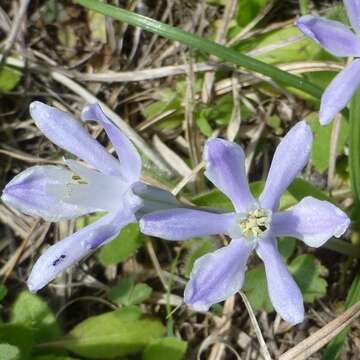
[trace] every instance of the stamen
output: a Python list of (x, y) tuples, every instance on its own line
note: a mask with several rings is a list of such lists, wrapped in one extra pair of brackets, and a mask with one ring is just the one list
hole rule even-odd
[(237, 219), (237, 224), (233, 228), (230, 234), (234, 236), (242, 236), (247, 240), (251, 242), (257, 240), (269, 229), (271, 221), (271, 211), (260, 208), (257, 208), (244, 214), (238, 214)]

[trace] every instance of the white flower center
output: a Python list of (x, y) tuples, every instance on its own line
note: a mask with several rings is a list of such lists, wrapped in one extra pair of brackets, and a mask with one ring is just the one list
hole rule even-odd
[(261, 208), (257, 208), (256, 210), (248, 212), (246, 217), (240, 220), (239, 225), (242, 233), (245, 238), (256, 238), (261, 236), (268, 228), (270, 224), (269, 221), (269, 215), (267, 211)]
[(272, 212), (269, 210), (258, 207), (252, 209), (245, 213), (237, 213), (234, 224), (228, 234), (233, 238), (243, 237), (249, 242), (255, 242), (263, 237), (263, 236), (269, 229), (271, 224)]

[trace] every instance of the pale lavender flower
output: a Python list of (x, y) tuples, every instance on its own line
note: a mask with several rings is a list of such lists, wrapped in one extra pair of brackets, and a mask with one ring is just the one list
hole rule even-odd
[(168, 203), (177, 204), (176, 199), (166, 192), (139, 182), (141, 170), (141, 159), (136, 149), (129, 140), (105, 115), (97, 103), (84, 108), (81, 115), (83, 121), (94, 120), (104, 128), (118, 155), (119, 160), (109, 154), (103, 146), (90, 136), (83, 126), (68, 113), (46, 105), (40, 102), (33, 102), (30, 106), (30, 113), (39, 129), (54, 143), (85, 161), (90, 167), (74, 160), (64, 160), (66, 167), (52, 165), (31, 167), (14, 177), (5, 187), (1, 198), (8, 205), (26, 214), (42, 218), (49, 221), (68, 219), (99, 211), (108, 213), (97, 221), (50, 247), (35, 263), (27, 283), (31, 291), (38, 291), (62, 272), (102, 245), (116, 237), (124, 226), (137, 221), (137, 212), (144, 213), (156, 209), (168, 207)]
[[(346, 11), (354, 32), (342, 23), (335, 21), (309, 15), (300, 17), (296, 22), (297, 27), (307, 36), (319, 44), (325, 49), (332, 54), (339, 57), (351, 57), (360, 58), (360, 4), (359, 0), (344, 0)], [(330, 123), (336, 113), (340, 111), (344, 108), (360, 85), (360, 59), (356, 59), (345, 67), (332, 81), (322, 95), (319, 118), (322, 125)]]
[(340, 237), (349, 225), (350, 221), (346, 214), (331, 203), (310, 197), (306, 197), (290, 210), (282, 212), (276, 212), (281, 195), (309, 160), (312, 142), (312, 132), (304, 120), (292, 128), (277, 147), (264, 188), (258, 201), (253, 198), (246, 178), (244, 162), (245, 156), (241, 147), (233, 143), (219, 139), (208, 140), (204, 152), (204, 160), (206, 164), (206, 176), (217, 188), (230, 198), (236, 211), (222, 214), (192, 209), (173, 209), (155, 212), (144, 216), (140, 221), (140, 227), (144, 233), (170, 240), (182, 240), (194, 237), (221, 234), (229, 235), (232, 239), (229, 245), (196, 260), (188, 283), (185, 290), (185, 302), (195, 310), (206, 311), (213, 304), (223, 301), (241, 289), (243, 283), (247, 260), (251, 252), (255, 250), (264, 263), (269, 293), (273, 306), (283, 319), (293, 324), (301, 322), (304, 316), (303, 298), (301, 292), (289, 272), (278, 250), (276, 238), (280, 236), (291, 236), (299, 239), (310, 246), (319, 247), (333, 236)]

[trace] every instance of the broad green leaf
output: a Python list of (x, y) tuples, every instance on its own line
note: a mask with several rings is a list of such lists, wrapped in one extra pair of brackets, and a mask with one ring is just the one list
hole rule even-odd
[(20, 353), (19, 360), (30, 360), (30, 357), (33, 343), (32, 332), (29, 328), (23, 325), (17, 324), (0, 324), (0, 343), (5, 343), (13, 346), (19, 349)]
[(140, 304), (146, 300), (150, 297), (152, 291), (151, 287), (144, 283), (135, 284), (131, 278), (124, 278), (119, 281), (117, 285), (113, 286), (110, 290), (109, 295), (110, 300), (120, 305), (126, 305), (124, 306), (135, 305)]
[(98, 254), (99, 259), (102, 264), (106, 266), (119, 263), (123, 261), (129, 257), (135, 254), (136, 250), (141, 246), (143, 242), (143, 238), (139, 230), (138, 224), (130, 224), (123, 228), (120, 234), (113, 240), (101, 248)]
[(303, 294), (305, 303), (311, 303), (318, 299), (322, 297), (326, 294), (327, 282), (322, 276), (327, 272), (326, 268), (312, 255), (300, 255), (293, 260), (289, 265), (289, 269), (293, 275)]
[(288, 237), (286, 237), (278, 239), (278, 246), (280, 254), (286, 259), (290, 257), (293, 253), (295, 249), (296, 245), (296, 239)]
[[(318, 114), (313, 113), (306, 118), (308, 121), (312, 129), (314, 137), (311, 159), (316, 169), (321, 173), (328, 169), (329, 164), (329, 160), (331, 141), (331, 135), (334, 124), (334, 121), (328, 126), (321, 126), (318, 118)], [(349, 132), (349, 126), (347, 122), (342, 119), (337, 144), (337, 156), (343, 153), (345, 144), (348, 138)]]
[(119, 357), (128, 354), (140, 352), (153, 340), (162, 336), (165, 332), (165, 328), (157, 319), (144, 318), (136, 320), (130, 320), (127, 316), (123, 316), (118, 312), (110, 312), (102, 315), (90, 317), (76, 326), (70, 333), (61, 340), (51, 345), (55, 346), (64, 347), (76, 354), (85, 357), (97, 359), (107, 359)]
[(0, 285), (0, 301), (2, 301), (5, 297), (7, 293), (7, 289), (4, 285)]
[(259, 265), (251, 270), (246, 272), (244, 285), (243, 289), (254, 311), (260, 310), (264, 310), (270, 313), (273, 309), (268, 293), (267, 283), (266, 279), (265, 270), (263, 265)]
[(320, 190), (316, 187), (307, 181), (303, 179), (299, 178), (296, 178), (288, 188), (288, 192), (298, 201), (307, 196), (311, 196), (316, 198), (320, 200), (325, 200), (330, 202), (334, 202), (326, 193)]
[(16, 69), (6, 66), (0, 69), (0, 93), (3, 92), (8, 92), (12, 90), (18, 83), (21, 79), (22, 73)]
[[(267, 48), (273, 48), (273, 50), (269, 50), (265, 52), (260, 52), (259, 55), (254, 55), (257, 59), (269, 64), (287, 63), (314, 60), (337, 60), (327, 53), (316, 43), (309, 38), (303, 37), (297, 40), (292, 40), (302, 35), (295, 25), (284, 27), (269, 32), (256, 37), (252, 37), (237, 44), (235, 48), (239, 51), (244, 52), (248, 52), (252, 50)], [(285, 46), (282, 44), (288, 44)]]
[(298, 89), (315, 97), (320, 98), (322, 94), (322, 89), (302, 78), (291, 74), (242, 53), (193, 34), (142, 15), (137, 14), (118, 7), (102, 3), (96, 0), (75, 0), (76, 3), (115, 19), (160, 35), (171, 40), (180, 42), (200, 51), (217, 56), (221, 59), (243, 67), (249, 70), (268, 76), (280, 84)]
[[(208, 207), (218, 209), (222, 209), (228, 211), (233, 211), (233, 206), (230, 200), (222, 193), (216, 189), (212, 189), (214, 190), (197, 195), (191, 199), (193, 203), (198, 206)], [(287, 191), (281, 196), (280, 202), (279, 209), (282, 210), (292, 206), (297, 203), (295, 196), (288, 191)], [(264, 181), (258, 181), (250, 183), (250, 189), (254, 198), (259, 198), (264, 186)]]
[(175, 337), (166, 337), (164, 338), (158, 339), (154, 341), (149, 345), (145, 348), (143, 355), (143, 360), (179, 360), (184, 359), (185, 354), (187, 347), (187, 343)]
[(0, 359), (3, 360), (21, 360), (20, 357), (20, 349), (15, 346), (9, 344), (3, 343), (4, 344), (0, 344)]
[[(349, 326), (342, 331), (330, 342), (326, 348), (322, 357), (322, 360), (335, 360), (340, 359), (341, 351), (346, 338), (349, 331)], [(350, 307), (360, 300), (360, 273), (357, 273), (353, 281), (345, 302), (345, 309)]]
[(268, 0), (238, 0), (238, 7), (236, 17), (237, 22), (239, 26), (244, 27), (254, 19), (266, 5), (268, 2)]
[(32, 330), (33, 334), (34, 342), (45, 342), (57, 338), (60, 334), (60, 329), (53, 314), (46, 303), (38, 296), (25, 291), (23, 291), (18, 297), (13, 305), (11, 313), (11, 322), (28, 326)]

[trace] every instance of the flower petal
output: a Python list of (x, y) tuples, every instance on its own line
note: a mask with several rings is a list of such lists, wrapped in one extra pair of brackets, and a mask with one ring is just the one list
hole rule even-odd
[(31, 115), (39, 129), (54, 143), (60, 147), (72, 153), (93, 166), (103, 173), (113, 175), (121, 175), (121, 168), (120, 163), (105, 150), (96, 140), (92, 138), (82, 125), (77, 121), (68, 113), (37, 101), (30, 104), (30, 111)]
[(140, 226), (141, 230), (144, 234), (162, 238), (168, 240), (184, 240), (194, 237), (226, 233), (233, 223), (234, 221), (234, 213), (224, 214), (219, 214), (203, 211), (184, 208), (177, 208), (168, 210), (158, 211), (144, 216), (140, 221)]
[[(39, 217), (49, 221), (58, 221), (62, 219), (69, 219), (97, 210), (92, 206), (83, 206), (83, 204), (76, 203), (72, 204), (64, 202), (59, 199), (58, 193), (63, 191), (72, 180), (73, 172), (57, 166), (49, 165), (47, 166), (34, 166), (27, 169), (16, 176), (7, 184), (3, 191), (2, 200), (10, 206), (28, 215)], [(58, 189), (58, 191), (51, 191), (51, 189)]]
[(326, 201), (321, 201), (311, 197), (306, 197), (288, 211), (273, 214), (272, 223), (271, 227), (275, 236), (290, 236), (295, 237), (303, 241), (308, 245), (314, 247), (318, 247), (322, 245), (333, 236), (340, 237), (346, 230), (350, 224), (350, 220), (346, 214), (334, 205)]
[(125, 194), (131, 190), (128, 182), (124, 182), (120, 177), (116, 176), (106, 175), (98, 171), (89, 168), (74, 160), (65, 160), (66, 165), (76, 174), (73, 178), (77, 179), (67, 184), (67, 186), (60, 190), (58, 187), (49, 189), (55, 196), (57, 195), (62, 201), (73, 204), (80, 204), (97, 210), (98, 211), (106, 211), (111, 212), (116, 211), (124, 200)]
[(85, 107), (82, 112), (81, 117), (83, 121), (93, 120), (101, 124), (113, 145), (118, 155), (122, 169), (123, 175), (128, 181), (133, 182), (139, 180), (142, 166), (141, 157), (132, 143), (121, 131), (118, 127), (113, 124), (106, 116), (98, 104), (92, 104)]
[(204, 160), (206, 164), (206, 170), (205, 175), (218, 189), (230, 198), (237, 212), (245, 212), (249, 206), (255, 202), (251, 194), (245, 172), (245, 154), (240, 146), (231, 142), (217, 138), (207, 141), (204, 151)]
[(241, 239), (233, 239), (229, 245), (209, 254), (203, 256), (195, 261), (191, 275), (190, 280), (186, 287), (184, 297), (185, 303), (197, 311), (207, 311), (211, 305), (225, 300), (240, 290), (243, 284), (247, 260), (252, 250), (251, 246)]
[(143, 205), (137, 214), (136, 213), (137, 217), (142, 217), (147, 214), (157, 211), (162, 210), (181, 207), (181, 204), (177, 200), (175, 196), (168, 191), (158, 188), (152, 186), (141, 182), (137, 182), (133, 184), (132, 189), (133, 193), (142, 199)]
[(351, 23), (354, 30), (358, 33), (360, 32), (360, 2), (357, 0), (344, 0), (344, 4), (347, 12), (348, 17)]
[(259, 199), (262, 206), (265, 208), (273, 210), (277, 208), (281, 196), (293, 180), (304, 167), (308, 161), (310, 156), (312, 143), (312, 133), (310, 128), (305, 121), (300, 121), (292, 128), (282, 140), (278, 146), (275, 152), (264, 189)]
[(87, 226), (79, 231), (49, 247), (40, 257), (35, 264), (28, 279), (27, 284), (30, 291), (35, 292), (42, 288), (64, 271), (91, 253), (95, 249), (116, 237), (122, 228), (126, 225), (135, 221), (133, 214), (128, 212), (122, 211), (106, 215), (97, 221)]
[(258, 243), (257, 253), (264, 262), (267, 280), (268, 289), (270, 298), (273, 305), (278, 314), (285, 320), (291, 324), (295, 325), (303, 321), (304, 317), (304, 307), (302, 294), (298, 286), (289, 272), (277, 248), (276, 239), (267, 238), (262, 240)]
[(321, 124), (325, 125), (331, 122), (337, 112), (341, 111), (351, 99), (354, 93), (360, 85), (360, 59), (357, 59), (348, 65), (333, 79), (324, 92), (321, 99), (319, 118)]
[(351, 56), (360, 57), (360, 39), (346, 26), (339, 22), (319, 17), (315, 17), (310, 15), (300, 17), (296, 22), (296, 25), (299, 29), (305, 35), (309, 37), (333, 55), (342, 57)]

